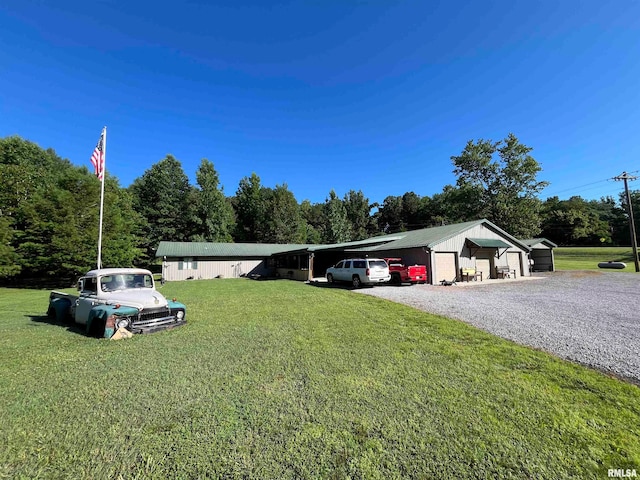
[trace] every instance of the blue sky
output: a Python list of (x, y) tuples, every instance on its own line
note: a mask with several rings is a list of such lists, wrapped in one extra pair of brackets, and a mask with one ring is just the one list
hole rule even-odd
[[(256, 171), (265, 186), (286, 183), (299, 201), (323, 202), (332, 188), (341, 196), (351, 189), (360, 190), (373, 202), (410, 191), (429, 197), (455, 181), (450, 156), (459, 154), (469, 139), (501, 139), (513, 132), (544, 168), (538, 178), (551, 183), (540, 197), (581, 195), (587, 199), (620, 193), (623, 183), (606, 180), (625, 171), (640, 171), (640, 2), (628, 0), (604, 1), (370, 1), (326, 0), (278, 2), (254, 0), (165, 2), (3, 0), (0, 11), (0, 137), (17, 134), (79, 165), (86, 165), (104, 124), (108, 127), (107, 170), (126, 186), (169, 153), (179, 159), (192, 183), (202, 157), (213, 161), (227, 196), (235, 193), (240, 179)], [(640, 180), (629, 185), (640, 189)]]

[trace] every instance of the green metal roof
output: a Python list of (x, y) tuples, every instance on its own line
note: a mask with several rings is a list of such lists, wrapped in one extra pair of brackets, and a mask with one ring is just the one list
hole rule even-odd
[(556, 248), (557, 246), (558, 245), (545, 238), (536, 238), (532, 239), (525, 239), (520, 241), (530, 247), (532, 247), (537, 244), (541, 243), (546, 245), (552, 248)]
[(353, 250), (366, 251), (370, 251), (407, 248), (422, 247), (430, 248), (486, 221), (487, 220), (478, 220), (474, 221), (442, 226), (434, 227), (418, 230), (397, 233), (396, 236), (402, 236), (399, 239), (380, 245), (367, 248), (359, 248)]
[(499, 239), (491, 238), (467, 238), (467, 240), (475, 246), (482, 248), (509, 248), (512, 246)]
[[(372, 252), (385, 250), (422, 247), (431, 248), (449, 239), (461, 234), (478, 225), (483, 224), (503, 236), (508, 240), (526, 250), (531, 249), (521, 241), (515, 238), (486, 219), (472, 221), (405, 232), (401, 232), (395, 235), (402, 237), (400, 239), (380, 245), (376, 245), (352, 248), (347, 250), (363, 252)], [(505, 243), (501, 248), (505, 248), (511, 246)]]
[(313, 245), (307, 249), (311, 252), (331, 250), (347, 250), (351, 247), (365, 247), (389, 243), (391, 241), (402, 239), (407, 232), (403, 232), (396, 234), (384, 235), (358, 241), (347, 242), (335, 244), (323, 245)]
[(264, 257), (268, 257), (275, 253), (286, 251), (299, 250), (305, 250), (313, 245), (293, 244), (270, 244), (248, 243), (219, 243), (197, 242), (175, 242), (161, 241), (156, 252), (156, 257)]
[[(343, 251), (361, 252), (420, 247), (432, 248), (436, 245), (456, 236), (478, 225), (483, 224), (513, 243), (520, 246), (526, 250), (530, 250), (529, 246), (522, 241), (513, 237), (486, 219), (482, 219), (474, 221), (378, 236), (358, 241), (326, 245), (286, 244), (229, 243), (183, 242), (161, 242), (156, 252), (156, 257), (266, 257), (280, 253), (315, 252), (336, 250)], [(485, 242), (489, 241), (496, 242), (496, 245), (481, 245), (493, 248), (507, 248), (511, 246), (501, 240), (483, 239), (469, 239), (473, 241)]]

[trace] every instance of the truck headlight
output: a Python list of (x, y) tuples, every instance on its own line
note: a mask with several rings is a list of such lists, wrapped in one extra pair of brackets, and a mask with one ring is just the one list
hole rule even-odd
[(117, 317), (115, 324), (116, 331), (117, 329), (123, 328), (128, 329), (130, 326), (131, 322), (129, 318), (127, 317)]
[(176, 316), (177, 320), (182, 320), (184, 317), (185, 312), (183, 310), (179, 310), (176, 312)]

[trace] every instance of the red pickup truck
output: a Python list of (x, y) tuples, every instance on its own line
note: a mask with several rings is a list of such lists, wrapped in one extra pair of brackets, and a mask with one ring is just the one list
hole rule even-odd
[(408, 283), (414, 284), (419, 283), (423, 284), (427, 282), (426, 265), (419, 265), (405, 266), (403, 263), (402, 258), (385, 258), (385, 260), (389, 266), (389, 272), (391, 276), (390, 284), (391, 283), (395, 284)]

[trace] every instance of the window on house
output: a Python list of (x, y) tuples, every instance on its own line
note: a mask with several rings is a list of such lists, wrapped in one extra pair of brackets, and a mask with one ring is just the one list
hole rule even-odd
[(180, 261), (178, 266), (179, 270), (192, 270), (190, 269), (196, 270), (197, 268), (197, 260), (196, 260), (192, 257), (185, 257)]

